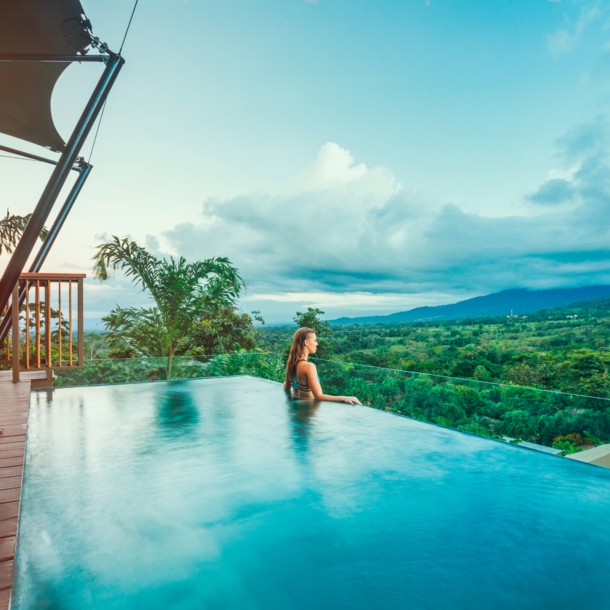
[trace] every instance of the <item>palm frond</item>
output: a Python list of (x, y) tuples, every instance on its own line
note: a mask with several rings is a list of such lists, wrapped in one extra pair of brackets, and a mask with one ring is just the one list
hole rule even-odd
[[(7, 210), (6, 216), (0, 220), (0, 254), (2, 254), (3, 250), (10, 254), (19, 241), (32, 215), (28, 214), (24, 216), (10, 214), (9, 210)], [(43, 242), (48, 234), (48, 230), (44, 227), (40, 233), (40, 238)]]
[(121, 239), (116, 236), (112, 236), (111, 241), (97, 246), (97, 254), (93, 257), (94, 263), (94, 276), (101, 280), (106, 280), (111, 276), (113, 271), (118, 269), (123, 271), (127, 277), (131, 277), (136, 285), (141, 283), (143, 288), (156, 293), (158, 269), (160, 265), (160, 261), (128, 237)]

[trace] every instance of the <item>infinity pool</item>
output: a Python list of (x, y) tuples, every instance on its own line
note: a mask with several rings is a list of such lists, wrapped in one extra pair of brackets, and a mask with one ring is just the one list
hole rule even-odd
[(364, 407), (288, 400), (278, 384), (248, 377), (64, 389), (32, 395), (12, 609), (183, 609), (465, 609), (552, 609), (574, 607), (608, 608), (610, 584), (605, 561), (610, 543), (610, 471), (414, 421)]

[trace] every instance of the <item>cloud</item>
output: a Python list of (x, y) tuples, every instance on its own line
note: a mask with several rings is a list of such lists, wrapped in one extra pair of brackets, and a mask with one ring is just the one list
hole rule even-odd
[(582, 0), (576, 3), (580, 6), (578, 18), (573, 23), (567, 22), (566, 27), (562, 27), (552, 34), (548, 35), (546, 40), (549, 51), (554, 57), (573, 51), (576, 47), (581, 36), (591, 25), (602, 20), (608, 12), (607, 2), (604, 0)]
[(568, 181), (564, 179), (556, 179), (549, 180), (542, 184), (536, 192), (527, 196), (527, 199), (535, 203), (546, 205), (556, 205), (572, 201), (576, 193), (574, 186)]
[[(557, 142), (565, 165), (524, 199), (536, 204), (535, 213), (509, 215), (501, 218), (468, 213), (453, 203), (442, 204), (402, 186), (387, 167), (369, 168), (335, 143), (325, 143), (310, 166), (276, 193), (256, 192), (230, 198), (211, 198), (204, 203), (202, 222), (180, 224), (164, 234), (172, 249), (191, 259), (219, 255), (229, 256), (238, 267), (249, 285), (249, 301), (285, 303), (306, 303), (305, 294), (313, 295), (308, 302), (321, 304), (323, 294), (334, 308), (343, 297), (345, 310), (352, 301), (370, 305), (395, 302), (390, 295), (480, 293), (517, 286), (541, 287), (610, 282), (610, 170), (605, 162), (605, 125), (601, 118), (572, 130)], [(569, 209), (557, 204), (571, 202)]]
[(556, 145), (562, 157), (568, 162), (577, 160), (581, 160), (585, 157), (598, 156), (602, 156), (606, 154), (609, 140), (607, 124), (603, 116), (599, 115), (594, 119), (574, 127), (556, 141)]

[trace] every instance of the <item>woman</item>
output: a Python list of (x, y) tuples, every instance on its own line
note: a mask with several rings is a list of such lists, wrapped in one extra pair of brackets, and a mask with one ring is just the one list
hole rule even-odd
[(286, 367), (286, 374), (283, 388), (288, 392), (292, 389), (292, 394), (298, 398), (313, 398), (317, 400), (335, 402), (342, 402), (350, 404), (361, 404), (357, 398), (352, 396), (334, 396), (323, 394), (316, 368), (314, 364), (307, 361), (309, 354), (315, 354), (318, 345), (315, 331), (310, 328), (301, 328), (295, 332)]

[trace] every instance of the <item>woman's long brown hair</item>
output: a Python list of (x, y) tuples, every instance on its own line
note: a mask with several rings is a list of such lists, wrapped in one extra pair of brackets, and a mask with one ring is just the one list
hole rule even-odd
[(316, 333), (313, 329), (305, 327), (297, 330), (294, 336), (288, 359), (286, 365), (286, 377), (291, 383), (295, 375), (297, 362), (302, 359), (305, 346), (305, 341), (309, 335)]

